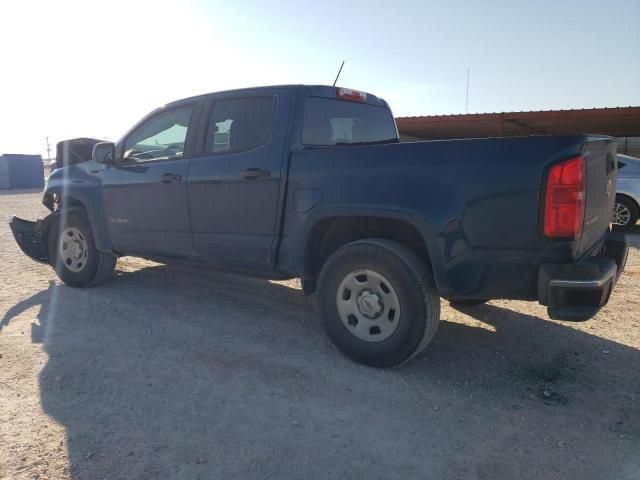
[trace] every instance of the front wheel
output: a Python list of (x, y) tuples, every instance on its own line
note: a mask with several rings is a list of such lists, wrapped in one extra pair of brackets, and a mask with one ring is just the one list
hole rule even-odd
[(392, 367), (412, 359), (424, 349), (434, 336), (438, 326), (440, 314), (440, 301), (432, 276), (424, 262), (411, 250), (398, 243), (383, 239), (366, 239), (347, 244), (332, 254), (323, 266), (319, 279), (319, 304), (328, 335), (341, 352), (356, 362), (377, 367)]
[(112, 254), (101, 252), (96, 249), (90, 225), (85, 215), (79, 211), (73, 210), (60, 213), (58, 221), (53, 224), (48, 236), (49, 259), (58, 276), (65, 284), (75, 287), (87, 287), (99, 284), (110, 278), (115, 268), (117, 258)]

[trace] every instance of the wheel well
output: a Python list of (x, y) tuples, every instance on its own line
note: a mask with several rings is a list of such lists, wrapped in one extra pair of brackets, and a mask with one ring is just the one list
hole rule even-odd
[(62, 197), (59, 207), (62, 209), (79, 208), (86, 212), (86, 208), (84, 204), (80, 201), (72, 197)]
[(68, 196), (62, 196), (58, 193), (46, 193), (43, 199), (43, 203), (49, 210), (54, 211), (60, 211), (64, 209), (72, 208), (77, 207), (83, 209), (86, 213), (86, 208), (83, 203), (75, 198)]
[(304, 292), (308, 294), (314, 292), (317, 277), (324, 263), (333, 252), (342, 246), (355, 241), (367, 238), (383, 238), (395, 241), (411, 249), (416, 253), (430, 266), (430, 261), (428, 251), (423, 236), (416, 227), (407, 221), (382, 217), (362, 216), (355, 217), (348, 216), (344, 217), (333, 217), (321, 220), (314, 228), (308, 240), (305, 255)]
[(623, 193), (616, 193), (616, 198), (619, 197), (621, 197), (631, 202), (635, 207), (638, 212), (640, 212), (640, 206), (636, 200), (632, 197)]
[(82, 202), (72, 197), (66, 197), (59, 199), (55, 199), (51, 195), (51, 208), (46, 202), (45, 204), (52, 212), (46, 219), (43, 235), (47, 238), (53, 223), (62, 215), (65, 210), (71, 210), (82, 211), (84, 215), (88, 217), (86, 208)]

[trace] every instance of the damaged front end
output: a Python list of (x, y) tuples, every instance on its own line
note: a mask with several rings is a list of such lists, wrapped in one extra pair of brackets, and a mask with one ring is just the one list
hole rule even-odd
[[(21, 250), (28, 256), (38, 262), (49, 264), (48, 234), (51, 226), (59, 217), (61, 207), (60, 196), (54, 192), (66, 188), (70, 184), (75, 183), (75, 179), (69, 179), (69, 168), (74, 168), (75, 165), (91, 160), (92, 148), (101, 140), (89, 138), (78, 138), (58, 142), (55, 169), (47, 181), (42, 202), (52, 213), (43, 219), (32, 221), (23, 219), (16, 216), (11, 217), (9, 224), (15, 239)], [(50, 188), (52, 180), (55, 188)]]
[(48, 232), (52, 217), (56, 214), (51, 214), (45, 218), (34, 221), (25, 220), (15, 216), (11, 218), (9, 224), (16, 242), (22, 251), (29, 257), (38, 262), (49, 264), (48, 245)]

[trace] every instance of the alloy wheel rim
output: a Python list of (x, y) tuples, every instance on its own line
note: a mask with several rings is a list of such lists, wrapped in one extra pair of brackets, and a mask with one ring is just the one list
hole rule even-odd
[(400, 320), (400, 304), (399, 299), (391, 283), (381, 274), (369, 269), (359, 269), (347, 274), (341, 282), (336, 293), (336, 302), (338, 313), (342, 322), (349, 332), (359, 339), (369, 342), (379, 342), (387, 339), (395, 332)]
[(615, 203), (614, 207), (613, 216), (613, 223), (617, 225), (625, 225), (630, 222), (631, 215), (629, 209), (624, 205), (620, 203)]

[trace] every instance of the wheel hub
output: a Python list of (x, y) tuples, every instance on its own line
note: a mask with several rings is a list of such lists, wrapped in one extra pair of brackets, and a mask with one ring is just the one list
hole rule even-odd
[(382, 313), (384, 309), (384, 304), (379, 294), (369, 289), (362, 290), (357, 298), (357, 303), (359, 311), (367, 318), (374, 319), (378, 318)]
[(336, 304), (339, 316), (346, 329), (357, 338), (369, 342), (380, 342), (390, 337), (395, 331), (400, 321), (400, 302), (392, 284), (381, 273), (368, 269), (359, 269), (346, 274), (338, 287), (336, 294)]
[(78, 241), (73, 241), (73, 242), (71, 246), (71, 255), (75, 258), (79, 258), (81, 257), (83, 252), (83, 248), (80, 242)]
[(86, 265), (88, 257), (88, 245), (85, 237), (79, 229), (72, 227), (65, 228), (60, 236), (58, 256), (58, 260), (69, 270), (76, 273), (81, 271)]

